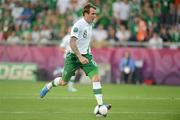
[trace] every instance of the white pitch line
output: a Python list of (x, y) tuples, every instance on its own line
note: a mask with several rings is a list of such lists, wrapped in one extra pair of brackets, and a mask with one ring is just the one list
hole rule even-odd
[[(144, 97), (109, 97), (104, 99), (111, 100), (180, 100), (180, 98), (178, 97), (146, 97), (148, 98)], [(61, 100), (65, 99), (64, 100), (70, 99), (75, 100), (75, 99), (80, 100), (94, 100), (94, 98), (90, 96), (81, 96), (73, 97), (75, 96), (60, 97), (61, 96), (57, 97), (48, 97), (48, 96), (42, 99), (58, 100), (63, 99)], [(1, 95), (0, 100), (3, 99), (1, 100), (6, 100), (11, 99), (9, 100), (15, 99), (19, 100), (23, 99), (21, 100), (28, 99), (40, 99), (39, 97), (35, 97), (21, 96), (4, 96), (2, 97)]]
[[(34, 112), (30, 111), (29, 112), (27, 111), (28, 112), (20, 111), (11, 112), (9, 111), (0, 111), (0, 114), (68, 114), (66, 113), (71, 114), (93, 114), (90, 112), (68, 112), (70, 111), (66, 112), (40, 112), (38, 111), (39, 112), (32, 111)], [(162, 112), (164, 111), (160, 112), (147, 112), (149, 111), (145, 112), (135, 112), (131, 111), (133, 112), (108, 112), (111, 114), (156, 114), (160, 115), (161, 114), (162, 115), (167, 114), (180, 115), (180, 112)]]

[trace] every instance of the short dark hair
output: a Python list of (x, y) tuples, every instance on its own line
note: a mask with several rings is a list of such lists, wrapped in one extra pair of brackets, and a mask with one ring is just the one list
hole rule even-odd
[(88, 3), (84, 6), (83, 11), (83, 15), (84, 17), (85, 13), (88, 13), (89, 15), (90, 9), (91, 8), (92, 8), (96, 10), (96, 6), (92, 5), (94, 4)]

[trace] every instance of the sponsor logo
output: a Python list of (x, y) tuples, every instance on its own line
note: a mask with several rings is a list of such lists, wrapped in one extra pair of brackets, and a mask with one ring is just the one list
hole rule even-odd
[(23, 64), (7, 63), (1, 63), (0, 66), (0, 80), (8, 80), (6, 79), (13, 80), (36, 80), (36, 77), (35, 72), (37, 69), (37, 68), (36, 64)]

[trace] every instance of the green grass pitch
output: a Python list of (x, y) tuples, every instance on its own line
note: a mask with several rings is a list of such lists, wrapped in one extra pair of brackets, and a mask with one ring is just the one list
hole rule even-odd
[(15, 81), (7, 81), (0, 81), (0, 120), (97, 120), (101, 119), (108, 120), (180, 120), (180, 87), (160, 86), (121, 85), (103, 84), (104, 101), (107, 103), (111, 103), (113, 107), (106, 118), (98, 118), (93, 114), (93, 110), (96, 104), (92, 90), (92, 86), (90, 85), (77, 84), (78, 92), (74, 93), (71, 93), (67, 91), (66, 87), (57, 87), (51, 90), (43, 99), (39, 98), (39, 93), (40, 89), (44, 86), (44, 82)]

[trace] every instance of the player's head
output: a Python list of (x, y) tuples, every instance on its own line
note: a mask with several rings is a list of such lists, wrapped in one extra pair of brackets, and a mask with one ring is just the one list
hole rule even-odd
[(83, 11), (83, 15), (85, 19), (88, 23), (92, 23), (96, 17), (96, 6), (92, 5), (94, 4), (89, 3), (85, 5)]

